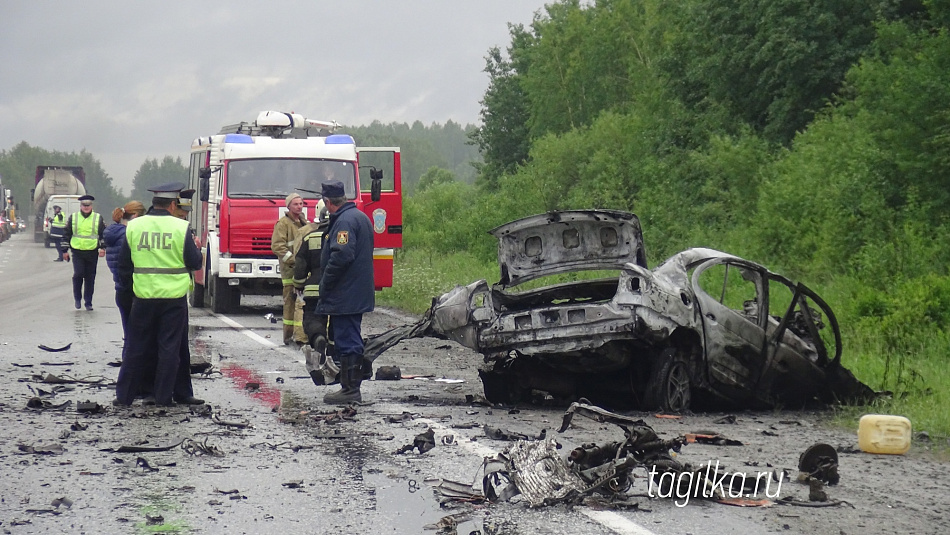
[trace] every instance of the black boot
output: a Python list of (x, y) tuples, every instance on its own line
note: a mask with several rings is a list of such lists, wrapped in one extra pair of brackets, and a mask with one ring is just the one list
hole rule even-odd
[(373, 367), (372, 362), (365, 358), (361, 358), (361, 380), (371, 380), (373, 376)]
[(343, 405), (361, 402), (360, 384), (362, 379), (361, 355), (340, 355), (341, 367), (339, 376), (342, 387), (340, 391), (328, 393), (324, 397), (324, 402), (328, 404)]

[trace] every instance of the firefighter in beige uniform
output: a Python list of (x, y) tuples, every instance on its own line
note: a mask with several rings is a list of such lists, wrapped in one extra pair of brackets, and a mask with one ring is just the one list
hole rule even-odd
[(296, 193), (291, 193), (285, 199), (287, 211), (275, 224), (271, 240), (271, 249), (279, 260), (279, 268), (282, 281), (283, 311), (283, 344), (288, 345), (294, 343), (294, 314), (296, 303), (296, 295), (293, 284), (294, 266), (293, 243), (298, 230), (309, 222), (303, 214), (304, 202), (300, 195)]

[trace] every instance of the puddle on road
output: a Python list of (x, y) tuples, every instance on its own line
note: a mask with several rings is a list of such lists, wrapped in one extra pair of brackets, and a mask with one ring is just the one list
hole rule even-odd
[(482, 513), (474, 512), (467, 516), (464, 509), (446, 510), (441, 508), (432, 488), (421, 480), (386, 473), (382, 470), (373, 468), (363, 471), (363, 481), (367, 488), (374, 489), (376, 511), (385, 518), (391, 531), (398, 533), (423, 533), (428, 531), (444, 517), (457, 514), (463, 520), (457, 523), (456, 532), (460, 534), (477, 533), (484, 533), (480, 525)]

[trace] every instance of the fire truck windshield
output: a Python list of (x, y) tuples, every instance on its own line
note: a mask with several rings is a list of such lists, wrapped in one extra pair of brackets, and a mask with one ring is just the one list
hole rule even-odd
[(228, 162), (226, 175), (227, 193), (233, 196), (254, 196), (282, 198), (292, 192), (306, 191), (319, 192), (323, 181), (338, 180), (343, 182), (347, 198), (355, 198), (357, 194), (356, 179), (356, 168), (353, 162), (315, 159), (282, 159), (254, 159), (232, 160)]

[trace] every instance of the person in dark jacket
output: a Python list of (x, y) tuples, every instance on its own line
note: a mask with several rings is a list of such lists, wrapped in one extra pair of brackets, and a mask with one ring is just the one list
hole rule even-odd
[(128, 319), (134, 296), (132, 286), (126, 287), (117, 271), (119, 253), (126, 240), (126, 226), (130, 220), (145, 214), (145, 207), (140, 201), (131, 201), (124, 206), (114, 210), (112, 216), (114, 223), (108, 226), (103, 233), (103, 240), (106, 250), (106, 261), (109, 268), (112, 273), (115, 284), (115, 301), (120, 313), (123, 330), (123, 336), (125, 337)]
[(347, 201), (343, 183), (339, 181), (322, 182), (321, 192), (330, 215), (328, 228), (324, 237), (320, 264), (323, 270), (319, 286), (320, 294), (315, 313), (330, 316), (330, 329), (340, 363), (340, 380), (342, 390), (325, 394), (324, 403), (343, 404), (362, 401), (360, 389), (362, 380), (363, 342), (361, 331), (362, 314), (373, 311), (375, 304), (375, 288), (373, 267), (374, 237), (371, 220), (351, 201)]

